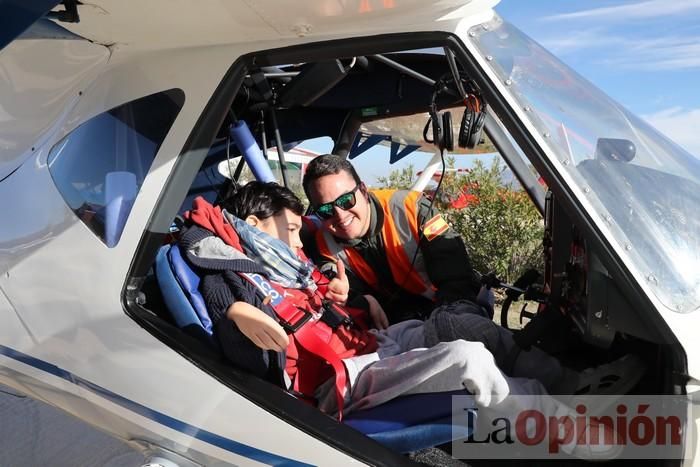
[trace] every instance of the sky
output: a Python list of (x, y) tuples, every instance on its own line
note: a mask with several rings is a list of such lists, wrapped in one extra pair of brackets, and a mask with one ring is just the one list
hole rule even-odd
[(599, 0), (586, 2), (567, 0), (503, 0), (495, 9), (499, 14), (552, 52), (559, 58), (628, 109), (646, 120), (690, 152), (700, 156), (700, 63), (700, 0)]
[[(700, 0), (603, 0), (587, 1), (561, 0), (502, 0), (495, 10), (499, 15), (516, 26), (629, 110), (643, 118), (690, 152), (700, 157)], [(420, 170), (426, 163), (430, 155), (413, 155), (393, 165), (388, 165), (388, 149), (381, 147), (362, 155), (353, 161), (362, 178), (372, 185), (377, 175), (387, 175), (390, 171), (412, 164)], [(457, 166), (469, 166), (468, 156), (457, 158)]]

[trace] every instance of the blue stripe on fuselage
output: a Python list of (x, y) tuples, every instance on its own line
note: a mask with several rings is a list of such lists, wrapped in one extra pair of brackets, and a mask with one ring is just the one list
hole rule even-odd
[(310, 467), (311, 465), (261, 450), (232, 440), (194, 426), (147, 407), (110, 391), (48, 362), (35, 358), (16, 350), (0, 345), (0, 354), (1, 354), (45, 372), (61, 378), (73, 384), (80, 386), (108, 399), (124, 408), (154, 421), (160, 424), (189, 436), (225, 450), (266, 464), (277, 466)]

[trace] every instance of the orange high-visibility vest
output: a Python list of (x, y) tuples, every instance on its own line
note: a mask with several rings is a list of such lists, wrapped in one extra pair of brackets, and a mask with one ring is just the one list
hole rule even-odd
[[(382, 189), (384, 190), (369, 190), (377, 199), (384, 213), (384, 220), (381, 231), (387, 259), (395, 284), (408, 292), (434, 300), (436, 289), (428, 277), (423, 255), (418, 246), (420, 227), (418, 223), (418, 205), (422, 193), (415, 191)], [(376, 274), (358, 252), (353, 247), (341, 245), (326, 229), (319, 229), (316, 234), (317, 245), (321, 255), (332, 260), (341, 259), (350, 270), (375, 290), (380, 290), (381, 285)]]

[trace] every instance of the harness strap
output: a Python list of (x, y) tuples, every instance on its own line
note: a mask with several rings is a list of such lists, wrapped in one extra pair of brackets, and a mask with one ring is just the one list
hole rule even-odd
[(335, 375), (335, 390), (338, 409), (338, 420), (342, 422), (342, 414), (344, 403), (344, 398), (347, 379), (345, 368), (342, 361), (328, 343), (320, 339), (313, 329), (313, 326), (302, 326), (294, 335), (300, 345), (310, 352), (326, 360), (333, 368)]
[[(344, 366), (341, 359), (328, 342), (321, 339), (317, 333), (321, 329), (314, 329), (322, 323), (320, 319), (324, 311), (324, 307), (320, 308), (320, 314), (311, 310), (297, 306), (285, 298), (283, 289), (270, 282), (260, 274), (239, 272), (238, 274), (252, 284), (265, 297), (269, 297), (269, 304), (281, 320), (280, 324), (288, 333), (292, 334), (300, 346), (312, 354), (324, 359), (333, 368), (335, 375), (335, 389), (338, 408), (338, 418), (341, 422), (347, 378)], [(295, 390), (299, 387), (295, 383)]]

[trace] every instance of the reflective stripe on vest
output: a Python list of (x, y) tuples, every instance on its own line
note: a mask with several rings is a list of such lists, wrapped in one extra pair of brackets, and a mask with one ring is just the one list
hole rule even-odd
[[(399, 190), (371, 190), (372, 194), (376, 197), (385, 215), (381, 233), (387, 259), (394, 281), (399, 287), (410, 292), (433, 300), (435, 296), (435, 289), (428, 276), (423, 255), (418, 246), (419, 231), (418, 218), (418, 205), (422, 192)], [(317, 233), (317, 243), (320, 254), (329, 259), (338, 258), (359, 277), (374, 289), (379, 290), (381, 285), (376, 274), (358, 252), (354, 248), (341, 246), (326, 229), (320, 229)]]

